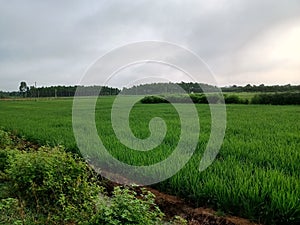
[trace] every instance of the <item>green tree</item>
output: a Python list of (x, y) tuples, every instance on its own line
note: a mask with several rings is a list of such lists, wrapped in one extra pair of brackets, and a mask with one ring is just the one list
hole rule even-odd
[(25, 81), (22, 81), (20, 84), (19, 90), (20, 92), (23, 96), (23, 97), (27, 97), (27, 92), (29, 91), (29, 87), (27, 85)]

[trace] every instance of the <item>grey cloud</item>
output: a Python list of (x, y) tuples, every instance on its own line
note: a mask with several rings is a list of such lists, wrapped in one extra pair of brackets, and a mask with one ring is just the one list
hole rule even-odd
[[(201, 57), (222, 76), (228, 76), (228, 80), (234, 83), (235, 76), (238, 83), (244, 78), (238, 76), (238, 71), (232, 75), (227, 71), (234, 71), (223, 64), (230, 63), (230, 58), (237, 52), (242, 52), (244, 47), (252, 43), (254, 39), (267, 29), (290, 20), (294, 20), (298, 17), (300, 9), (300, 2), (296, 0), (285, 1), (259, 0), (240, 1), (236, 0), (188, 1), (171, 0), (161, 1), (86, 1), (36, 1), (32, 0), (24, 1), (11, 0), (1, 2), (0, 15), (0, 90), (14, 90), (18, 83), (22, 80), (36, 81), (44, 85), (57, 83), (69, 85), (78, 83), (85, 69), (97, 58), (112, 49), (130, 42), (149, 40), (159, 40), (173, 42), (191, 49)], [(220, 77), (222, 81), (227, 77)], [(254, 72), (256, 67), (252, 67)], [(274, 78), (270, 77), (275, 82)]]

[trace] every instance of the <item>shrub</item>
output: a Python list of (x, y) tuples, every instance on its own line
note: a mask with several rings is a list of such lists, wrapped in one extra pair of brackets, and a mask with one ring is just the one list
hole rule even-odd
[(237, 95), (225, 95), (224, 98), (226, 104), (248, 104), (249, 102), (249, 100), (247, 99), (242, 99)]
[(189, 103), (194, 102), (192, 103), (208, 104), (208, 102), (214, 104), (216, 104), (221, 103), (221, 99), (219, 95), (217, 94), (210, 94), (206, 96), (207, 95), (201, 94), (191, 94), (187, 95), (181, 94), (183, 95), (168, 95), (163, 97), (155, 96), (145, 96), (141, 101), (141, 103), (149, 103), (153, 104), (158, 103), (170, 103), (168, 102), (177, 103)]
[(0, 149), (0, 172), (4, 172), (4, 168), (5, 169), (7, 165), (8, 153), (6, 150)]
[[(139, 194), (132, 190), (127, 188), (116, 187), (110, 197), (104, 195), (104, 189), (96, 179), (95, 175), (83, 160), (77, 156), (70, 153), (65, 152), (63, 147), (59, 146), (54, 148), (46, 147), (42, 147), (37, 150), (31, 150), (23, 151), (7, 148), (4, 150), (0, 149), (0, 220), (0, 224), (20, 224), (24, 225), (39, 224), (139, 224), (163, 224), (163, 214), (154, 202), (156, 196), (144, 189), (139, 190)], [(173, 224), (178, 224), (178, 220), (174, 220)]]
[(7, 198), (3, 199), (0, 199), (0, 224), (6, 224), (23, 225), (22, 219), (21, 217), (19, 203), (17, 199), (11, 198)]
[(232, 103), (236, 104), (240, 103), (240, 98), (236, 95), (228, 95), (230, 96), (225, 96), (225, 103), (228, 104), (234, 104)]
[(189, 95), (192, 100), (194, 103), (207, 104), (208, 102), (207, 97), (203, 94), (191, 94)]
[(106, 204), (103, 204), (103, 199), (98, 206), (98, 212), (91, 220), (90, 224), (94, 225), (101, 224), (115, 225), (116, 224), (138, 224), (142, 225), (161, 224), (162, 222), (163, 214), (158, 207), (154, 204), (155, 196), (151, 193), (142, 188), (142, 194), (138, 195), (136, 192), (125, 188), (115, 187), (111, 198), (103, 198), (106, 202)]
[[(170, 95), (162, 97), (158, 96), (145, 96), (141, 101), (141, 103), (151, 104), (160, 103), (171, 103), (169, 102), (176, 103), (192, 103), (190, 102), (196, 103), (200, 103), (207, 104), (208, 102), (207, 97), (203, 94), (191, 94), (187, 95)], [(218, 99), (217, 100), (218, 102)]]
[(188, 95), (177, 95), (173, 94), (175, 95), (169, 95), (164, 98), (166, 98), (168, 102), (175, 103), (190, 103), (191, 101), (191, 100)]
[(207, 101), (211, 104), (216, 104), (221, 102), (221, 99), (219, 95), (215, 94), (212, 94), (207, 96)]
[(44, 147), (35, 152), (23, 152), (15, 155), (8, 160), (9, 165), (6, 171), (9, 179), (10, 187), (10, 195), (23, 201), (27, 207), (38, 214), (51, 215), (56, 215), (56, 217), (51, 217), (56, 221), (78, 221), (90, 214), (93, 209), (93, 204), (92, 200), (98, 196), (99, 188), (88, 180), (89, 173), (86, 164), (82, 160), (77, 157), (74, 158), (70, 153), (66, 153), (62, 147), (50, 148)]
[(167, 103), (169, 102), (165, 99), (161, 97), (157, 96), (145, 96), (142, 100), (141, 98), (141, 103), (151, 104), (158, 103)]
[(254, 104), (262, 104), (281, 105), (299, 105), (300, 103), (300, 93), (277, 93), (275, 94), (262, 94), (256, 95), (252, 98), (251, 103)]
[(12, 145), (12, 140), (10, 138), (9, 133), (4, 131), (0, 129), (0, 149), (4, 149), (8, 146)]

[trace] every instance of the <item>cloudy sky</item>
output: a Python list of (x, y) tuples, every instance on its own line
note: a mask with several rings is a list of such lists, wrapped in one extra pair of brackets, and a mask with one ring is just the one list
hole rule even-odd
[[(274, 84), (300, 84), (300, 0), (212, 0), (208, 1), (202, 0), (165, 0), (161, 1), (149, 0), (106, 0), (85, 1), (67, 0), (58, 1), (48, 0), (26, 0), (22, 1), (12, 0), (0, 0), (0, 90), (17, 90), (20, 82), (24, 80), (29, 85), (33, 85), (36, 81), (38, 86), (79, 84), (84, 74), (92, 63), (101, 56), (113, 49), (126, 44), (147, 40), (154, 40), (171, 42), (192, 50), (204, 60), (214, 73), (219, 85)], [(129, 80), (127, 71), (114, 85), (121, 85), (121, 80)], [(165, 74), (167, 80), (177, 76), (170, 76)]]

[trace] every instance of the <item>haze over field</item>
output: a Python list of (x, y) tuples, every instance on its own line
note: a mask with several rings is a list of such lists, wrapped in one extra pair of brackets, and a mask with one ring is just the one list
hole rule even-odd
[[(133, 42), (148, 40), (168, 41), (185, 47), (195, 52), (209, 65), (214, 72), (218, 83), (223, 86), (235, 84), (239, 85), (254, 84), (300, 84), (300, 2), (296, 0), (283, 1), (277, 0), (250, 0), (176, 1), (172, 0), (158, 1), (75, 1), (19, 1), (1, 1), (0, 14), (0, 90), (17, 91), (20, 81), (25, 80), (30, 87), (36, 81), (38, 86), (63, 85), (74, 85), (79, 83), (83, 74), (90, 64), (107, 52), (117, 47)], [(138, 78), (143, 71), (142, 67), (130, 69), (113, 84), (118, 87), (125, 82), (129, 77), (133, 80)], [(164, 72), (166, 78), (175, 82), (183, 80), (181, 75), (166, 68), (157, 72)]]

